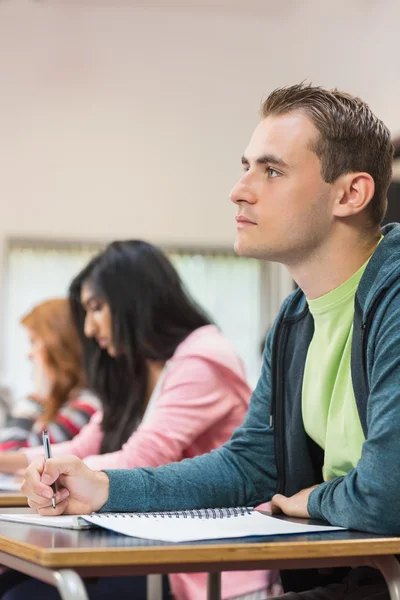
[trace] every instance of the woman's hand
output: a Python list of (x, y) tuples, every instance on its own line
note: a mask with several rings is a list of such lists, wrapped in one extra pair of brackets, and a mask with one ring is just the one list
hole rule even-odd
[(28, 460), (26, 455), (22, 452), (4, 452), (0, 454), (0, 472), (10, 474), (15, 474), (21, 469), (25, 469), (28, 465)]
[[(27, 496), (29, 506), (37, 510), (40, 515), (48, 515), (52, 516), (64, 514), (89, 514), (97, 511), (107, 502), (109, 494), (109, 479), (105, 473), (90, 470), (81, 460), (74, 456), (62, 456), (46, 461), (42, 458), (38, 458), (32, 462), (26, 470), (21, 488), (21, 492)], [(56, 508), (52, 508), (51, 500), (53, 495), (51, 484), (57, 481)]]

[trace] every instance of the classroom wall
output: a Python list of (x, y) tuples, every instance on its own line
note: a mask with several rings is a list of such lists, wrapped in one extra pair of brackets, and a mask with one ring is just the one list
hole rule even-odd
[(395, 130), (400, 125), (399, 104), (400, 80), (396, 74), (396, 32), (400, 14), (400, 2), (365, 0), (323, 2), (319, 0), (274, 2), (267, 0), (227, 1), (171, 0), (123, 1), (111, 0), (7, 0), (0, 3), (0, 198), (1, 205), (0, 240), (7, 236), (102, 239), (140, 235), (162, 243), (217, 246), (231, 246), (234, 235), (233, 208), (228, 201), (228, 192), (240, 172), (239, 158), (257, 118), (257, 110), (263, 96), (276, 86), (308, 78), (317, 83), (341, 86), (368, 99), (378, 114)]

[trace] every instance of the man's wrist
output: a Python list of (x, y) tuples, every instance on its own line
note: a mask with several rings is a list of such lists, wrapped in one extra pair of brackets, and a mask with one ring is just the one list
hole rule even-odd
[(98, 483), (98, 494), (96, 494), (96, 498), (94, 507), (94, 511), (97, 512), (107, 503), (109, 496), (110, 483), (108, 475), (104, 471), (100, 471), (95, 473)]

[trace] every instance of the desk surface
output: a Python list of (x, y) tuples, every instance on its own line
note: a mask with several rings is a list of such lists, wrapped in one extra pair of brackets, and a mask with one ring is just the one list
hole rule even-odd
[(14, 492), (0, 491), (0, 507), (15, 507), (22, 506), (27, 507), (27, 499), (24, 495), (19, 492)]
[(238, 539), (238, 540), (175, 544), (142, 540), (118, 534), (98, 528), (87, 530), (70, 530), (37, 526), (7, 522), (0, 522), (0, 550), (28, 560), (42, 566), (57, 568), (62, 567), (84, 568), (114, 565), (144, 567), (149, 573), (149, 567), (168, 566), (168, 572), (178, 572), (193, 567), (193, 571), (217, 563), (226, 571), (245, 564), (249, 568), (250, 563), (256, 565), (259, 561), (292, 560), (317, 558), (362, 556), (400, 554), (400, 538), (388, 538), (347, 531), (333, 532), (321, 534)]

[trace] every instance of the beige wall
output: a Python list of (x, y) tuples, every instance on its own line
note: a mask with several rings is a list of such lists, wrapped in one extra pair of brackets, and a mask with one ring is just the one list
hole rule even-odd
[(239, 157), (257, 117), (257, 110), (263, 95), (276, 86), (307, 78), (317, 83), (340, 86), (365, 97), (395, 131), (400, 126), (399, 103), (400, 81), (396, 73), (396, 42), (400, 11), (398, 0), (284, 1), (277, 6), (268, 0), (199, 2), (171, 0), (172, 11), (164, 11), (169, 1), (9, 0), (0, 3), (0, 241), (7, 236), (109, 239), (115, 237), (142, 236), (162, 243), (230, 246), (234, 235), (233, 210), (226, 197), (240, 171)]

